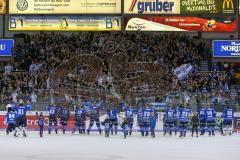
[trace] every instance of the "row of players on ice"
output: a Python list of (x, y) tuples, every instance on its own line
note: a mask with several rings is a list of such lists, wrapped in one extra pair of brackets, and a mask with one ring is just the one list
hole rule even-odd
[[(169, 106), (165, 112), (163, 118), (163, 125), (164, 135), (180, 132), (180, 137), (185, 137), (189, 123), (192, 127), (192, 137), (195, 130), (198, 137), (198, 129), (200, 125), (200, 135), (204, 135), (206, 130), (211, 135), (215, 135), (214, 133), (215, 129), (216, 113), (213, 106), (203, 108), (197, 113), (192, 114), (191, 109), (184, 106), (179, 105), (175, 107)], [(105, 137), (109, 137), (109, 134), (118, 133), (119, 110), (115, 108), (110, 109), (107, 111), (107, 115), (104, 121), (100, 122), (100, 107), (94, 103), (92, 103), (88, 110), (84, 109), (84, 106), (77, 107), (75, 111), (75, 124), (72, 133), (77, 131), (81, 134), (89, 134), (94, 123), (95, 122), (100, 134), (102, 134), (101, 124), (104, 127)], [(120, 105), (125, 114), (124, 119), (120, 126), (121, 126), (125, 138), (129, 135), (131, 135), (135, 116), (137, 116), (137, 121), (141, 135), (146, 137), (150, 133), (152, 137), (155, 137), (155, 129), (158, 117), (158, 114), (156, 110), (148, 105), (143, 106), (138, 109), (131, 108), (125, 105)], [(26, 131), (27, 123), (26, 112), (33, 107), (29, 104), (25, 104), (21, 98), (18, 104), (11, 104), (7, 105), (8, 111), (6, 115), (7, 133), (14, 132), (14, 136), (18, 137), (21, 133), (25, 137), (27, 136)], [(70, 111), (67, 104), (63, 103), (60, 107), (53, 104), (49, 105), (47, 108), (49, 115), (48, 133), (50, 134), (54, 130), (57, 135), (58, 131), (58, 121), (60, 121), (62, 131), (64, 135), (65, 133), (70, 116)], [(222, 114), (222, 135), (232, 134), (233, 110), (227, 105)], [(36, 113), (41, 137), (43, 136), (44, 124), (45, 120), (42, 113)], [(88, 128), (86, 128), (86, 120), (88, 116), (90, 120)]]

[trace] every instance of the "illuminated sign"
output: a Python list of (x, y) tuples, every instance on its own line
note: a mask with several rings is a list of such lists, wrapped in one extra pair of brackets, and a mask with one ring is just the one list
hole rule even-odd
[(117, 16), (11, 16), (9, 19), (9, 30), (14, 31), (120, 31), (121, 29), (121, 17)]
[(12, 50), (14, 46), (14, 40), (10, 39), (0, 39), (0, 56), (12, 56)]
[(206, 14), (233, 14), (235, 13), (236, 5), (236, 0), (124, 0), (124, 13), (127, 14), (183, 14), (187, 15)]
[(143, 16), (137, 16), (133, 17), (129, 16), (125, 16), (125, 30), (128, 31), (188, 31), (209, 32), (236, 32), (237, 30), (237, 19), (233, 17), (225, 18), (205, 18), (197, 17), (175, 16)]
[(9, 3), (9, 13), (12, 14), (98, 14), (120, 14), (121, 12), (121, 0), (10, 0)]
[(213, 49), (213, 57), (240, 57), (240, 40), (215, 40), (217, 41), (213, 41), (212, 45)]
[(233, 14), (235, 13), (236, 5), (236, 0), (181, 0), (181, 14)]
[(180, 14), (180, 0), (125, 0), (124, 3), (124, 12), (130, 14)]
[(0, 0), (0, 14), (6, 14), (6, 0)]

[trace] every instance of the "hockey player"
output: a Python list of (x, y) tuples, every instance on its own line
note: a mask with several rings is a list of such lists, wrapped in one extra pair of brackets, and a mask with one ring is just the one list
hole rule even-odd
[(185, 107), (181, 109), (179, 126), (180, 130), (180, 137), (186, 137), (187, 127), (190, 120), (191, 109), (190, 109), (186, 107)]
[(23, 137), (27, 137), (26, 129), (27, 125), (27, 120), (26, 115), (27, 111), (31, 109), (33, 107), (29, 104), (24, 104), (24, 101), (21, 99), (20, 98), (18, 105), (16, 105), (14, 106), (14, 110), (17, 114), (16, 123), (16, 127), (14, 136), (16, 136), (16, 137), (21, 133), (18, 133), (22, 131), (22, 133)]
[(102, 134), (102, 130), (101, 129), (99, 117), (100, 117), (99, 110), (100, 109), (99, 106), (95, 105), (97, 104), (95, 103), (90, 106), (90, 110), (89, 110), (88, 114), (90, 117), (90, 121), (89, 126), (87, 132), (87, 134), (90, 134), (91, 129), (94, 123), (95, 122), (98, 128), (99, 133)]
[(175, 135), (176, 135), (179, 128), (179, 123), (180, 117), (181, 109), (179, 105), (176, 105), (174, 109), (174, 125)]
[(200, 135), (204, 135), (205, 134), (206, 122), (207, 113), (206, 112), (206, 108), (201, 108), (200, 112), (199, 113), (200, 128), (200, 133), (201, 131)]
[(6, 132), (8, 136), (9, 134), (9, 133), (14, 131), (16, 127), (16, 120), (17, 114), (14, 112), (12, 107), (10, 106), (7, 107), (8, 111), (5, 117), (5, 121), (7, 125), (7, 129)]
[(170, 105), (169, 107), (166, 111), (164, 117), (164, 134), (165, 136), (168, 130), (170, 137), (172, 134), (172, 133), (174, 126), (174, 111)]
[(109, 135), (111, 127), (110, 128), (111, 119), (110, 121), (108, 114), (105, 119), (101, 124), (104, 126), (105, 136), (107, 138), (109, 138)]
[(149, 134), (150, 121), (150, 117), (152, 110), (149, 106), (148, 104), (145, 109), (143, 111), (143, 135), (141, 136), (148, 136)]
[(196, 132), (196, 136), (198, 137), (198, 133), (199, 119), (197, 113), (195, 113), (191, 119), (192, 129), (192, 136), (191, 134), (192, 138), (194, 134), (194, 130)]
[(61, 106), (59, 110), (58, 115), (60, 119), (60, 121), (62, 128), (63, 133), (64, 135), (67, 127), (68, 121), (70, 117), (70, 111), (67, 105), (68, 104), (63, 104), (63, 106)]
[(110, 127), (111, 133), (113, 136), (113, 132), (114, 132), (116, 136), (117, 132), (118, 126), (118, 115), (119, 111), (117, 109), (113, 108), (113, 109), (107, 111), (107, 114), (109, 118), (110, 122)]
[(86, 111), (83, 106), (81, 107), (77, 107), (75, 111), (75, 125), (73, 129), (72, 134), (76, 131), (77, 128), (80, 134), (85, 134), (85, 127), (86, 115)]
[(132, 133), (133, 124), (134, 120), (134, 117), (136, 110), (133, 109), (127, 106), (126, 106), (124, 107), (123, 108), (124, 112), (125, 110), (125, 118), (129, 119), (128, 120), (129, 135), (133, 134)]
[(233, 122), (234, 114), (233, 110), (230, 106), (229, 104), (227, 107), (226, 106), (222, 114), (223, 122), (223, 134), (224, 136), (228, 134), (228, 135), (232, 135), (232, 131), (233, 125), (232, 127)]
[(57, 135), (58, 131), (58, 122), (57, 117), (58, 111), (57, 106), (53, 103), (51, 103), (47, 108), (47, 110), (49, 114), (49, 122), (48, 129), (48, 133), (51, 134), (52, 129), (53, 131), (53, 125), (54, 127), (55, 132)]
[(209, 136), (214, 135), (215, 135), (214, 130), (215, 132), (215, 125), (216, 113), (213, 107), (213, 105), (210, 105), (212, 106), (208, 106), (210, 107), (206, 109), (206, 118), (207, 126), (209, 134)]
[(144, 128), (143, 115), (143, 108), (140, 108), (137, 113), (137, 119), (140, 130), (142, 136), (144, 136)]
[(128, 127), (129, 121), (128, 123), (128, 118), (125, 117), (121, 125), (121, 127), (123, 130), (124, 135), (124, 139), (126, 139), (128, 134)]
[(37, 111), (36, 113), (36, 116), (38, 120), (39, 132), (40, 137), (43, 138), (44, 124), (45, 119), (44, 119), (42, 111), (39, 116)]
[(150, 120), (150, 129), (151, 135), (154, 139), (155, 137), (155, 130), (157, 119), (158, 118), (155, 113), (154, 110), (152, 113), (151, 111)]

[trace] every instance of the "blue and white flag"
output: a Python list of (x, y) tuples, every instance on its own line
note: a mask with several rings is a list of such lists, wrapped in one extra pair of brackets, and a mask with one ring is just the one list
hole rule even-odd
[(188, 75), (192, 73), (194, 69), (192, 65), (190, 64), (185, 64), (183, 65), (182, 65), (174, 70), (174, 74), (178, 77), (179, 80), (184, 80), (188, 78)]

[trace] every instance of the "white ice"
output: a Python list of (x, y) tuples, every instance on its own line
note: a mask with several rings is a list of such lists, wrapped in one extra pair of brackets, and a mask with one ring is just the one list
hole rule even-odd
[(236, 134), (232, 136), (227, 136), (225, 137), (218, 135), (211, 137), (206, 136), (197, 138), (196, 137), (192, 137), (188, 134), (186, 138), (179, 138), (176, 136), (168, 137), (170, 136), (163, 137), (162, 133), (157, 133), (156, 138), (154, 139), (150, 137), (141, 137), (137, 132), (131, 137), (124, 139), (121, 132), (116, 136), (112, 136), (108, 139), (93, 132), (90, 136), (82, 136), (77, 134), (73, 135), (69, 133), (66, 135), (58, 134), (60, 135), (47, 135), (46, 131), (43, 138), (38, 138), (38, 132), (28, 132), (29, 136), (26, 138), (15, 138), (11, 136), (6, 136), (4, 132), (0, 132), (0, 160), (160, 160), (158, 159), (167, 160), (236, 160), (240, 159), (240, 135)]

